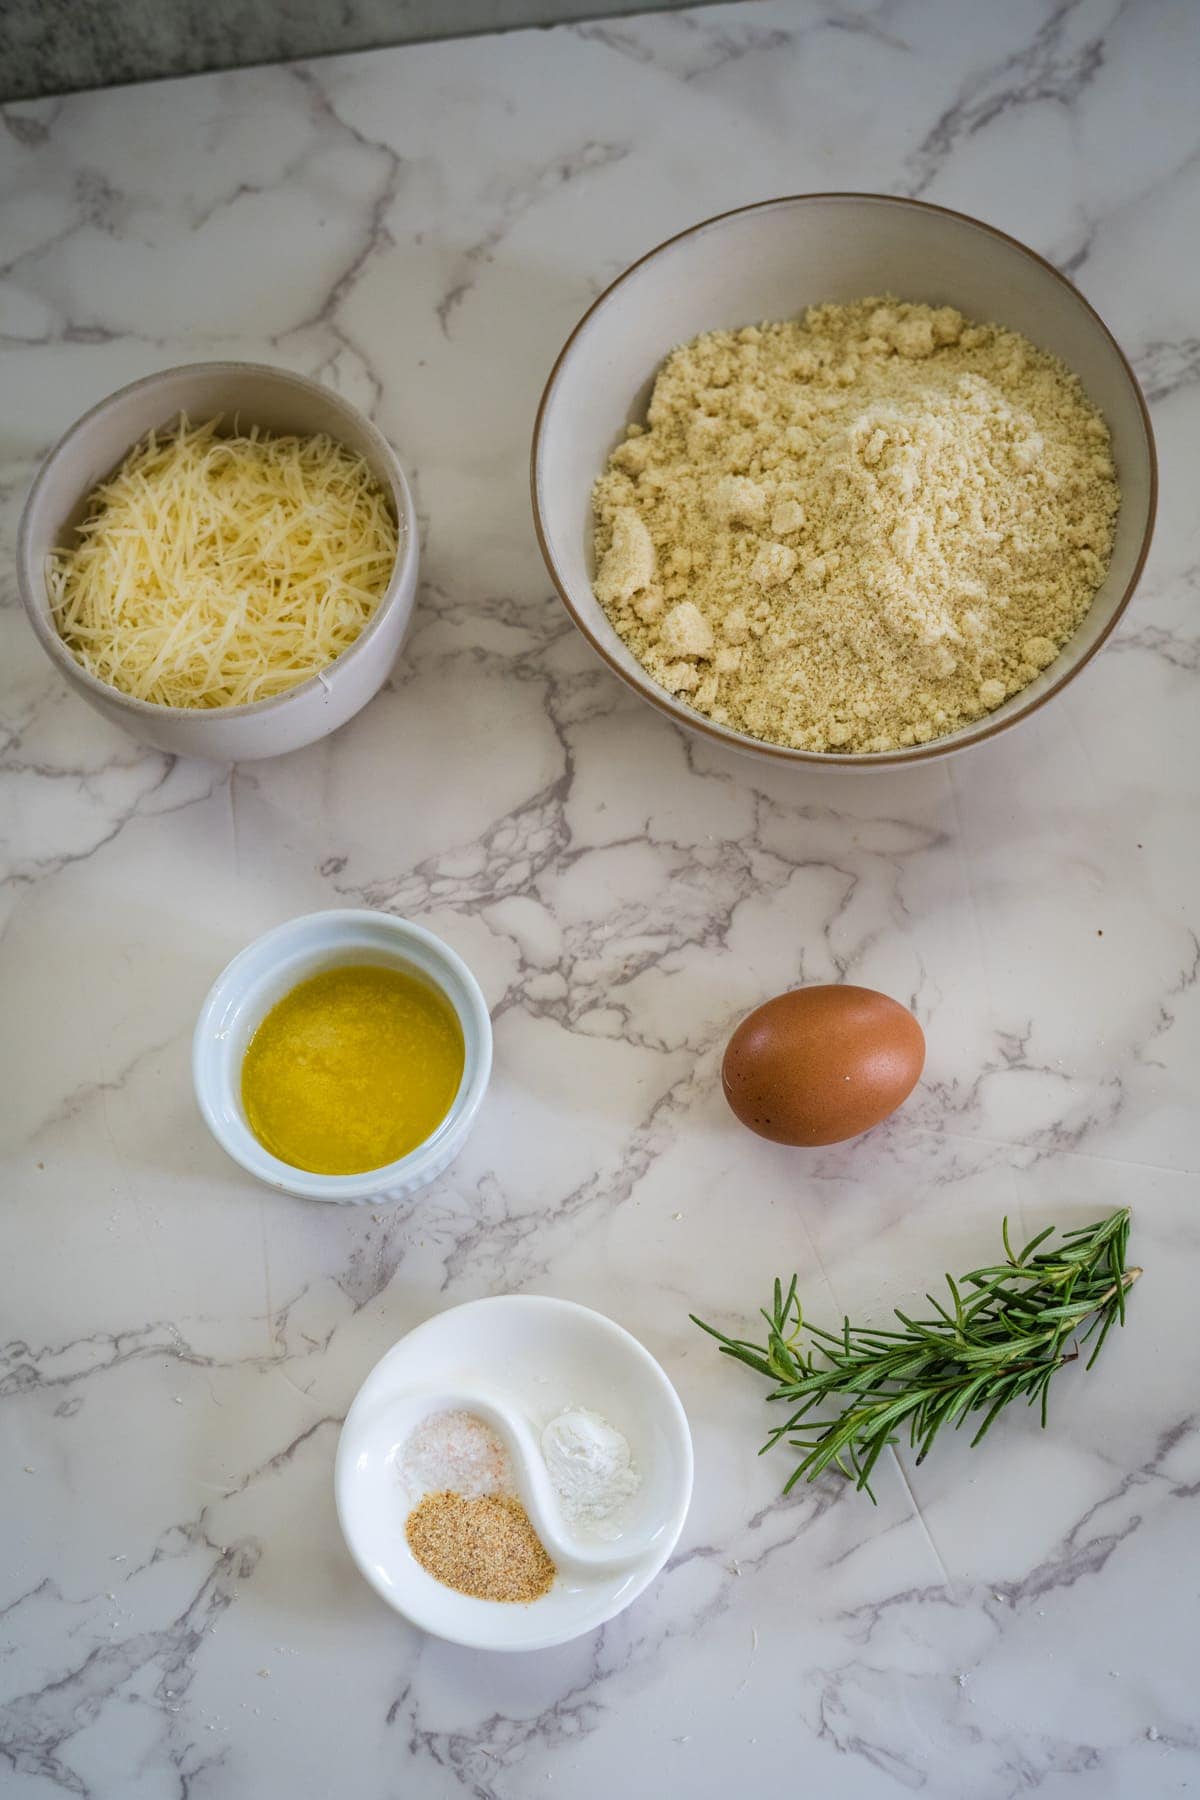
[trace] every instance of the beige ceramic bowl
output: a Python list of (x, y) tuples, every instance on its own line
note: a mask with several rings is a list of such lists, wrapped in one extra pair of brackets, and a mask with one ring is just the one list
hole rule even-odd
[[(102, 714), (140, 740), (167, 752), (224, 761), (249, 760), (279, 755), (315, 741), (344, 724), (370, 700), (385, 681), (403, 641), (411, 617), (417, 582), (418, 538), (411, 498), (402, 468), (384, 437), (359, 411), (327, 387), (305, 377), (264, 365), (223, 362), (194, 364), (159, 372), (119, 390), (82, 417), (49, 453), (33, 485), (21, 519), (18, 541), (18, 574), (21, 597), (40, 644), (70, 684)], [(84, 670), (61, 640), (51, 615), (45, 571), (49, 551), (68, 542), (95, 486), (118, 466), (133, 445), (153, 427), (166, 424), (183, 411), (196, 423), (220, 414), (246, 428), (253, 425), (280, 432), (327, 433), (365, 459), (392, 498), (399, 529), (397, 560), (389, 586), (360, 637), (319, 675), (272, 699), (224, 709), (174, 709), (127, 696)]]
[[(991, 737), (1052, 699), (1100, 648), (1131, 598), (1149, 548), (1156, 502), (1156, 454), (1146, 407), (1130, 365), (1101, 319), (1071, 284), (1048, 263), (1007, 235), (964, 215), (915, 201), (863, 194), (818, 194), (772, 200), (719, 216), (671, 238), (621, 275), (581, 320), (555, 363), (538, 411), (531, 456), (535, 526), (551, 578), (579, 629), (614, 671), (657, 709), (710, 739), (776, 760), (810, 764), (883, 765), (929, 759)], [(1073, 368), (1109, 423), (1122, 498), (1111, 567), (1085, 621), (1057, 658), (1030, 686), (981, 720), (928, 744), (892, 753), (818, 753), (784, 748), (719, 725), (658, 686), (623, 643), (593, 593), (591, 486), (629, 422), (644, 419), (654, 376), (670, 349), (707, 330), (793, 317), (818, 301), (846, 302), (880, 294), (955, 306), (970, 317), (1011, 327)]]

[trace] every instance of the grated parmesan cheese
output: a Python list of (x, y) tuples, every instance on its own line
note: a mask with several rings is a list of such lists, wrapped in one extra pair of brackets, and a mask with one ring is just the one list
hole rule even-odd
[(315, 675), (356, 641), (386, 589), (396, 561), (397, 527), (385, 491), (364, 461), (326, 435), (218, 435), (219, 418), (194, 427), (183, 417), (141, 440), (113, 476), (94, 491), (74, 547), (53, 552), (46, 570), (53, 614), (60, 635), (82, 666), (103, 682), (142, 700), (183, 708), (228, 707), (270, 698)]

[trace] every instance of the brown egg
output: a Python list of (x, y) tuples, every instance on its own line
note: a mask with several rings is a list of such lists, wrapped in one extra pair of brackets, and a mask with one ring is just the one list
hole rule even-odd
[(921, 1074), (925, 1053), (924, 1033), (909, 1010), (884, 994), (860, 987), (823, 985), (793, 990), (764, 1003), (742, 1021), (727, 1045), (722, 1072), (725, 1095), (738, 1119), (761, 1136), (789, 1145), (818, 1147), (862, 1134), (891, 1114), (909, 1095)]

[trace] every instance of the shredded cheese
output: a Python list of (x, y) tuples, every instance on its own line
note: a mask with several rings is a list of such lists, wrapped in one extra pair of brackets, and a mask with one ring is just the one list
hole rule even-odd
[(366, 463), (326, 435), (218, 435), (219, 418), (194, 427), (183, 417), (139, 442), (114, 475), (94, 491), (73, 547), (52, 552), (46, 574), (58, 632), (81, 664), (101, 681), (142, 700), (183, 708), (233, 707), (275, 696), (318, 673), (352, 644), (369, 621), (392, 575), (399, 540), (388, 497)]

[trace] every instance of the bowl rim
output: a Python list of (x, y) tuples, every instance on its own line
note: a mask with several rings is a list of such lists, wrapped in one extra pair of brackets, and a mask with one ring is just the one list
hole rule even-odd
[[(418, 551), (417, 521), (411, 493), (399, 456), (372, 420), (349, 400), (319, 380), (273, 364), (220, 358), (180, 364), (146, 374), (107, 394), (76, 419), (43, 456), (24, 503), (18, 527), (16, 553), (18, 587), (23, 607), (39, 643), (63, 673), (89, 692), (147, 719), (236, 720), (267, 715), (298, 699), (325, 691), (333, 670), (341, 670), (368, 645), (403, 594)], [(40, 578), (33, 564), (30, 540), (33, 505), (60, 454), (116, 403), (139, 390), (152, 388), (175, 377), (195, 374), (213, 376), (265, 376), (340, 407), (366, 436), (387, 475), (387, 482), (397, 509), (398, 541), (392, 572), (372, 615), (356, 639), (330, 663), (292, 688), (261, 700), (224, 707), (178, 707), (142, 699), (101, 680), (76, 659), (54, 625), (52, 613), (37, 604), (36, 585)], [(144, 431), (128, 448), (126, 455), (145, 435)]]
[[(815, 767), (879, 768), (925, 761), (972, 748), (1032, 716), (1075, 678), (1107, 642), (1126, 610), (1141, 579), (1153, 536), (1158, 500), (1158, 458), (1149, 409), (1133, 366), (1100, 313), (1067, 276), (1045, 257), (1010, 234), (970, 214), (908, 196), (849, 190), (831, 190), (777, 196), (729, 209), (706, 218), (662, 240), (626, 267), (593, 301), (578, 320), (555, 359), (537, 407), (530, 453), (530, 487), (535, 531), (543, 560), (562, 604), (591, 647), (624, 684), (674, 722), (703, 735), (727, 749)], [(812, 751), (779, 744), (721, 727), (705, 715), (684, 706), (643, 671), (644, 682), (621, 665), (594, 632), (576, 607), (552, 555), (542, 510), (539, 460), (546, 412), (564, 364), (585, 327), (610, 296), (648, 262), (677, 243), (732, 218), (776, 207), (825, 201), (861, 201), (937, 214), (985, 233), (1016, 250), (1053, 277), (1087, 311), (1116, 354), (1138, 406), (1145, 439), (1148, 465), (1147, 513), (1139, 549), (1126, 587), (1108, 622), (1088, 650), (1043, 693), (1001, 720), (994, 717), (966, 741), (952, 733), (924, 744), (883, 752)]]
[[(393, 1190), (414, 1191), (436, 1177), (461, 1147), (480, 1110), (490, 1082), (494, 1051), (494, 1037), (488, 1005), (477, 978), (464, 959), (438, 934), (402, 916), (370, 908), (330, 908), (293, 916), (253, 938), (225, 964), (204, 997), (192, 1035), (191, 1060), (193, 1087), (198, 1110), (215, 1142), (231, 1159), (263, 1185), (298, 1198), (337, 1203), (382, 1202)], [(325, 948), (332, 951), (367, 926), (397, 940), (397, 950), (416, 942), (460, 982), (467, 1004), (462, 1007), (440, 977), (426, 973), (458, 1017), (464, 1036), (464, 1073), (448, 1111), (429, 1136), (393, 1162), (346, 1175), (327, 1175), (289, 1164), (268, 1150), (245, 1123), (246, 1145), (228, 1131), (207, 1066), (217, 1023), (232, 1003), (277, 966), (309, 928), (323, 928), (331, 940)], [(218, 1052), (218, 1068), (226, 1064), (232, 1051), (227, 1047)]]

